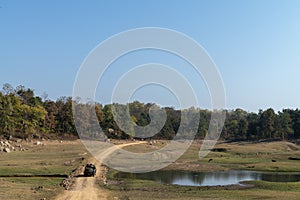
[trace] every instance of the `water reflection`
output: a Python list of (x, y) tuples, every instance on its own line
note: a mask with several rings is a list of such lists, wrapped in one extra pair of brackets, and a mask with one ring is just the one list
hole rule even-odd
[(116, 177), (123, 178), (141, 179), (148, 180), (152, 180), (156, 181), (160, 183), (169, 184), (181, 185), (186, 186), (208, 186), (225, 185), (238, 184), (242, 181), (253, 180), (262, 180), (276, 182), (291, 182), (300, 181), (300, 174), (286, 173), (282, 174), (274, 173), (267, 173), (254, 171), (234, 170), (233, 171), (219, 172), (195, 172), (173, 171), (159, 171), (137, 174), (119, 172)]
[(262, 180), (273, 182), (296, 182), (300, 181), (300, 174), (296, 173), (262, 173), (262, 177), (261, 181)]

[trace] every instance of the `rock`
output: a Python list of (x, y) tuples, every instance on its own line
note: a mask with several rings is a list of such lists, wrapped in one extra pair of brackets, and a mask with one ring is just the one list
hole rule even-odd
[(67, 161), (63, 164), (66, 166), (71, 166), (71, 162), (69, 161)]
[(8, 153), (14, 151), (24, 151), (25, 149), (20, 142), (23, 140), (21, 138), (19, 142), (18, 143), (16, 138), (12, 138), (14, 139), (11, 141), (0, 141), (0, 152), (3, 151), (1, 152), (6, 152)]
[(109, 127), (108, 131), (110, 134), (114, 133), (114, 129), (110, 128)]
[(8, 148), (4, 148), (3, 151), (7, 153), (10, 153), (12, 151)]
[(32, 137), (34, 139), (41, 139), (41, 136), (38, 134), (33, 134)]
[(84, 152), (77, 155), (81, 156), (87, 155), (87, 152)]
[(35, 145), (42, 145), (43, 143), (38, 141), (33, 144)]

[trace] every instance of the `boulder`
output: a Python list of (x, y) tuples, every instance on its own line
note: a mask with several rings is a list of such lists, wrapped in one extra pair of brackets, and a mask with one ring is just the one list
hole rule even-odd
[(109, 127), (108, 131), (110, 134), (114, 133), (114, 129), (110, 128)]
[(3, 151), (7, 153), (10, 153), (12, 151), (8, 148), (4, 148)]

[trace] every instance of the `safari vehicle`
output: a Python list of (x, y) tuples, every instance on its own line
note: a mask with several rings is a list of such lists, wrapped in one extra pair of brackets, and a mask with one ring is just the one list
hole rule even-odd
[(94, 164), (87, 164), (85, 167), (84, 172), (84, 176), (95, 176), (96, 174), (96, 168)]

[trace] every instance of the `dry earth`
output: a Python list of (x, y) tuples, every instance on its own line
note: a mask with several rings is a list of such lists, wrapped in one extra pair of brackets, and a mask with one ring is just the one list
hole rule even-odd
[[(75, 178), (75, 182), (73, 186), (70, 190), (65, 190), (61, 195), (60, 193), (55, 200), (105, 200), (109, 198), (110, 193), (108, 190), (101, 188), (98, 183), (97, 185), (97, 180), (103, 181), (105, 182), (104, 178), (105, 168), (99, 161), (94, 158), (93, 157), (90, 161), (90, 162), (95, 164), (97, 169), (97, 173), (95, 177), (80, 177), (80, 176)], [(105, 158), (120, 148), (127, 146), (144, 143), (146, 142), (136, 142), (132, 143), (122, 144), (115, 146), (114, 146), (101, 153), (101, 157), (104, 159)]]

